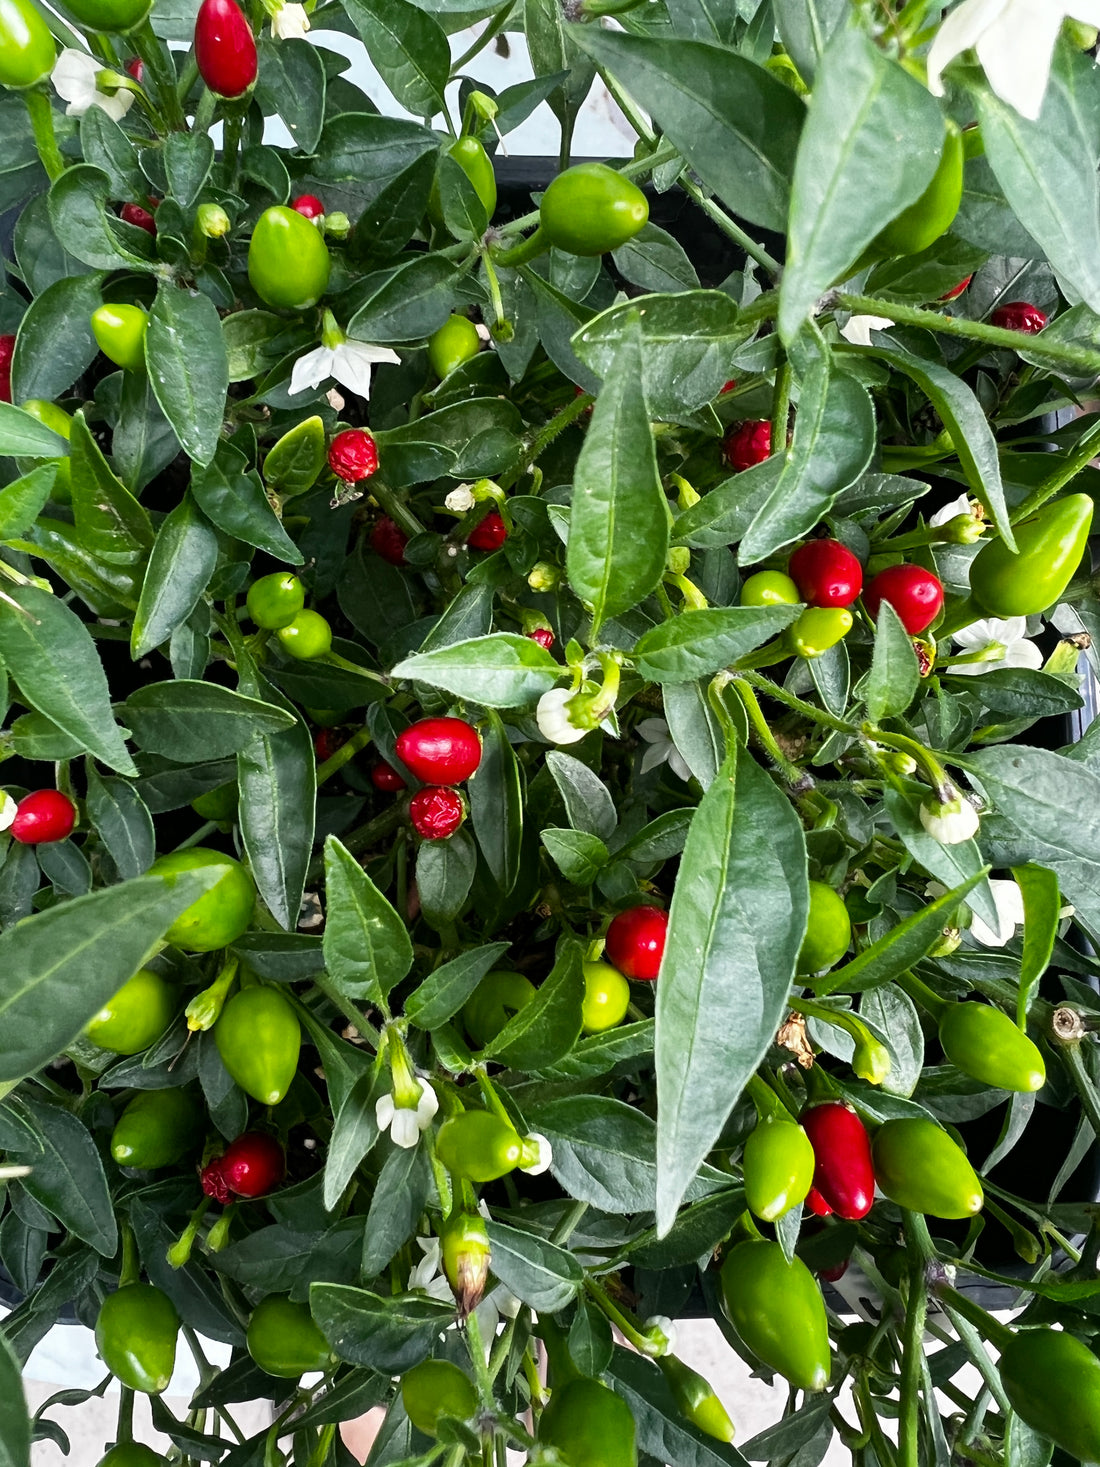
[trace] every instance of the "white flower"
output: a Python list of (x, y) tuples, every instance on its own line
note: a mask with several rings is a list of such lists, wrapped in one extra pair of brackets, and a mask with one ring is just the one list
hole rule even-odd
[(303, 5), (296, 3), (285, 3), (271, 16), (271, 34), (277, 41), (304, 37), (306, 32), (310, 29), (310, 23)]
[(1003, 947), (1013, 938), (1017, 924), (1023, 924), (1025, 918), (1022, 892), (1016, 881), (1004, 879), (990, 879), (989, 884), (997, 911), (998, 925), (995, 931), (975, 913), (972, 917), (970, 933), (984, 947)]
[(424, 1255), (420, 1262), (414, 1266), (409, 1275), (408, 1290), (422, 1290), (432, 1297), (449, 1303), (452, 1299), (452, 1292), (448, 1281), (442, 1272), (441, 1249), (440, 1238), (417, 1236), (416, 1241)]
[(885, 330), (894, 324), (890, 319), (876, 317), (872, 315), (856, 315), (851, 317), (840, 333), (842, 337), (853, 344), (865, 346), (871, 345), (869, 333), (873, 330)]
[(977, 675), (1002, 667), (1041, 668), (1043, 659), (1038, 646), (1026, 637), (1026, 618), (1020, 616), (1004, 619), (992, 618), (975, 622), (953, 634), (954, 641), (967, 653), (988, 653), (983, 660), (953, 664), (947, 670), (953, 675)]
[(5, 791), (0, 791), (0, 831), (6, 830), (13, 824), (18, 808), (18, 802), (9, 794)]
[[(548, 1139), (539, 1133), (532, 1132), (525, 1136), (523, 1141), (524, 1157), (519, 1164), (521, 1170), (532, 1176), (542, 1175), (551, 1168), (553, 1158), (552, 1147)], [(533, 1157), (529, 1162), (527, 1159), (529, 1155)]]
[(569, 719), (568, 706), (574, 696), (573, 688), (554, 688), (540, 697), (536, 710), (536, 720), (541, 734), (550, 742), (561, 745), (579, 742), (589, 730), (575, 726)]
[(407, 1104), (399, 1104), (394, 1094), (388, 1093), (379, 1097), (376, 1103), (376, 1122), (381, 1132), (389, 1131), (394, 1144), (405, 1149), (411, 1149), (417, 1145), (421, 1132), (429, 1126), (438, 1110), (438, 1102), (434, 1089), (425, 1079), (419, 1079), (420, 1094), (414, 1108)]
[(60, 53), (52, 73), (52, 82), (60, 97), (67, 102), (66, 115), (81, 118), (92, 106), (97, 106), (117, 122), (125, 116), (135, 100), (132, 91), (122, 88), (112, 96), (98, 90), (97, 83), (101, 73), (106, 69), (100, 61), (86, 52), (73, 48), (65, 48)]
[(678, 1334), (675, 1324), (670, 1317), (662, 1315), (653, 1315), (645, 1321), (643, 1328), (650, 1337), (650, 1344), (642, 1351), (653, 1359), (675, 1353)]
[(962, 843), (972, 838), (978, 831), (980, 822), (978, 814), (973, 805), (955, 788), (948, 786), (943, 800), (934, 798), (920, 806), (919, 815), (922, 824), (927, 833), (942, 844), (949, 845)]
[(400, 358), (392, 349), (352, 340), (346, 340), (334, 346), (323, 345), (299, 358), (294, 364), (289, 391), (291, 395), (316, 388), (327, 378), (333, 378), (363, 398), (368, 400), (370, 391), (370, 371), (373, 364), (380, 363), (399, 364)]
[(459, 486), (446, 495), (445, 506), (447, 510), (457, 513), (465, 513), (472, 509), (476, 501), (470, 486), (465, 484)]
[(1100, 27), (1100, 0), (1011, 0), (966, 0), (946, 18), (933, 42), (927, 60), (929, 87), (934, 94), (943, 96), (942, 73), (949, 63), (964, 51), (974, 47), (993, 92), (1024, 117), (1033, 121), (1039, 117), (1047, 86), (1055, 43), (1064, 19), (1069, 18)]
[(947, 503), (929, 517), (928, 523), (930, 527), (940, 527), (961, 516), (971, 514), (970, 501), (966, 493), (962, 493), (958, 498)]
[(637, 732), (648, 746), (641, 760), (640, 772), (644, 774), (662, 763), (667, 762), (672, 772), (685, 782), (691, 778), (691, 770), (674, 744), (666, 721), (658, 717), (650, 717), (637, 724)]

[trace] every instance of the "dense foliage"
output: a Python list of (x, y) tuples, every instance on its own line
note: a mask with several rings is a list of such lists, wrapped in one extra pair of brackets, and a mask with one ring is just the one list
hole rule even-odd
[[(324, 0), (320, 3), (66, 0), (59, 15), (0, 1), (0, 206), (17, 212), (0, 309), (0, 825), (0, 1263), (13, 1308), (0, 1339), (0, 1461), (26, 1467), (31, 1435), (66, 1443), (51, 1404), (27, 1423), (17, 1369), (62, 1313), (94, 1327), (103, 1364), (123, 1385), (114, 1467), (150, 1467), (128, 1438), (135, 1390), (186, 1460), (266, 1467), (344, 1467), (338, 1422), (387, 1406), (372, 1464), (544, 1463), (710, 1467), (744, 1462), (714, 1391), (676, 1357), (674, 1319), (705, 1312), (751, 1366), (792, 1386), (784, 1420), (745, 1448), (747, 1458), (814, 1467), (836, 1433), (865, 1466), (1100, 1459), (1096, 1166), (1100, 1121), (1100, 735), (1071, 736), (1100, 614), (1088, 553), (1100, 421), (1084, 402), (1100, 371), (1100, 90), (1088, 4), (838, 0), (504, 0)], [(561, 171), (517, 218), (498, 194), (499, 142), (545, 101), (561, 123)], [(598, 75), (639, 133), (632, 161), (567, 168), (576, 115)], [(464, 74), (480, 48), (524, 32), (535, 76), (497, 96)], [(360, 35), (390, 98), (367, 96), (323, 33)], [(277, 1425), (249, 1442), (215, 1435), (239, 1400), (274, 1400)], [(163, 1404), (178, 1348), (194, 1350), (202, 1381), (185, 1420)], [(1024, 1307), (1008, 1327), (982, 1308), (976, 1283)], [(228, 1370), (208, 1367), (199, 1336), (233, 1346)], [(449, 37), (478, 21), (478, 41), (453, 64)], [(951, 1383), (967, 1360), (982, 1371), (976, 1393)]]

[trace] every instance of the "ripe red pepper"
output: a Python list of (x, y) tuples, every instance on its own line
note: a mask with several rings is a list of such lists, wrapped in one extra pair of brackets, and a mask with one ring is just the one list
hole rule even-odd
[(314, 737), (314, 748), (317, 761), (322, 763), (328, 760), (342, 745), (344, 741), (339, 732), (332, 728), (321, 728)]
[(309, 194), (302, 194), (291, 201), (291, 208), (306, 218), (312, 221), (324, 217), (325, 209), (321, 200), (316, 196)]
[(120, 210), (120, 217), (123, 221), (142, 229), (155, 237), (157, 231), (155, 219), (151, 213), (139, 205), (132, 203), (125, 203)]
[(806, 1205), (812, 1213), (819, 1217), (826, 1217), (832, 1214), (833, 1209), (823, 1197), (816, 1187), (811, 1186), (806, 1198)]
[(992, 313), (990, 319), (993, 326), (1028, 334), (1037, 334), (1045, 328), (1048, 322), (1048, 315), (1029, 302), (1017, 301), (998, 306)]
[(801, 599), (811, 606), (822, 608), (846, 608), (856, 600), (862, 590), (863, 576), (861, 563), (849, 548), (834, 539), (817, 539), (804, 544), (790, 558), (788, 572), (798, 588)]
[(244, 1133), (231, 1142), (222, 1156), (211, 1161), (202, 1172), (201, 1182), (204, 1193), (224, 1205), (234, 1195), (255, 1199), (265, 1195), (279, 1185), (285, 1175), (285, 1159), (282, 1147), (273, 1137), (263, 1133)]
[(537, 627), (525, 634), (545, 650), (550, 650), (556, 641), (553, 631), (548, 627)]
[(371, 534), (371, 548), (380, 558), (397, 567), (404, 567), (407, 563), (405, 557), (405, 551), (409, 538), (389, 516), (381, 516), (374, 525)]
[(396, 792), (407, 788), (406, 783), (400, 774), (387, 761), (379, 760), (372, 767), (370, 773), (371, 781), (375, 788), (387, 792)]
[(662, 909), (640, 904), (621, 912), (612, 920), (607, 933), (605, 945), (605, 956), (610, 963), (628, 978), (652, 982), (657, 978), (665, 947), (669, 918), (668, 912)]
[(142, 84), (144, 75), (144, 62), (140, 56), (135, 56), (130, 58), (125, 62), (124, 69), (140, 86)]
[(437, 840), (450, 838), (461, 825), (465, 817), (465, 807), (461, 796), (453, 788), (429, 786), (416, 792), (411, 798), (409, 808), (410, 821), (415, 832), (424, 839)]
[(920, 635), (937, 618), (943, 606), (944, 593), (942, 584), (934, 574), (918, 565), (903, 564), (889, 567), (875, 576), (865, 590), (863, 597), (864, 604), (871, 618), (876, 620), (882, 602), (887, 601), (892, 605), (907, 632), (912, 636)]
[(12, 837), (18, 843), (29, 845), (52, 843), (66, 839), (73, 829), (76, 821), (76, 810), (71, 800), (59, 790), (44, 789), (29, 794), (18, 804), (14, 820), (10, 828)]
[(467, 542), (472, 548), (485, 551), (496, 551), (508, 537), (508, 531), (500, 514), (494, 510), (487, 515), (471, 532)]
[(814, 1188), (823, 1201), (841, 1218), (858, 1222), (869, 1212), (874, 1199), (875, 1181), (870, 1142), (866, 1129), (856, 1113), (843, 1103), (830, 1101), (807, 1109), (800, 1118), (814, 1148), (815, 1158)]
[(739, 473), (767, 459), (772, 453), (772, 434), (770, 420), (750, 420), (732, 427), (726, 435), (723, 444), (724, 455), (730, 467)]
[(11, 378), (11, 366), (16, 340), (15, 334), (0, 334), (0, 401), (12, 403)]
[(378, 450), (373, 436), (366, 429), (349, 429), (337, 434), (328, 450), (328, 464), (333, 473), (345, 483), (354, 484), (372, 476), (378, 469)]
[(719, 395), (723, 395), (736, 389), (737, 385), (737, 379), (728, 379), (721, 389)]
[(949, 291), (940, 297), (939, 300), (944, 303), (952, 301), (956, 299), (967, 289), (973, 278), (973, 274), (970, 274)]
[(476, 730), (464, 720), (446, 717), (421, 719), (398, 735), (395, 745), (398, 756), (414, 776), (423, 783), (433, 785), (456, 785), (468, 779), (478, 768), (481, 758), (481, 742)]
[(251, 26), (235, 0), (202, 0), (196, 19), (194, 35), (195, 60), (201, 77), (210, 90), (226, 98), (235, 98), (246, 92), (256, 79), (258, 67), (256, 44)]

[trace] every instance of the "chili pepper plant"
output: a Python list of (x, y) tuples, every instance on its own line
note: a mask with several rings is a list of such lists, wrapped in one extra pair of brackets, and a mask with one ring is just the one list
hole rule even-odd
[[(179, 1459), (240, 1467), (345, 1467), (339, 1422), (385, 1407), (372, 1465), (816, 1463), (834, 1438), (864, 1467), (1100, 1460), (1097, 1155), (1100, 1132), (1100, 734), (1080, 717), (1100, 619), (1088, 540), (1097, 488), (1100, 262), (1095, 5), (772, 0), (525, 1), (237, 0), (0, 0), (0, 206), (14, 221), (0, 296), (0, 1103), (1, 1456), (26, 1467), (31, 1438), (63, 1442), (71, 1391), (27, 1421), (18, 1369), (60, 1316), (94, 1328), (105, 1373), (121, 1385), (113, 1467), (164, 1460), (131, 1440), (135, 1392)], [(726, 1402), (678, 1354), (677, 1319), (711, 1317), (736, 1357), (788, 1388), (781, 1421), (739, 1452)], [(507, 137), (545, 103), (560, 126), (560, 154), (528, 197), (498, 185)], [(573, 128), (597, 76), (638, 135), (630, 159), (576, 159)], [(478, 76), (482, 52), (524, 36), (534, 75), (496, 95)], [(329, 33), (361, 37), (379, 80), (361, 88)], [(201, 1377), (184, 1416), (162, 1398), (185, 1351)], [(233, 1403), (270, 1398), (274, 1426), (245, 1440)], [(994, 1317), (980, 1290), (999, 1287), (1016, 1312)], [(203, 1338), (231, 1348), (228, 1368), (210, 1365)]]

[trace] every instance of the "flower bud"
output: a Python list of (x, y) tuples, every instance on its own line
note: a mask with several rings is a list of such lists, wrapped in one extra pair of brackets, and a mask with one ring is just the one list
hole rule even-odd
[(937, 538), (954, 544), (969, 545), (977, 542), (984, 534), (987, 527), (985, 521), (965, 512), (956, 516), (938, 528)]
[(442, 1266), (455, 1297), (460, 1321), (465, 1319), (478, 1305), (484, 1293), (490, 1267), (491, 1251), (485, 1220), (476, 1212), (453, 1213), (440, 1230)]
[(869, 1033), (856, 1043), (852, 1061), (852, 1068), (857, 1077), (873, 1085), (881, 1085), (891, 1071), (891, 1059), (889, 1051), (883, 1043)]
[(347, 214), (340, 210), (330, 214), (326, 214), (324, 218), (324, 234), (338, 241), (346, 240), (351, 231), (351, 222)]
[(673, 574), (685, 575), (690, 565), (690, 549), (685, 546), (674, 546), (669, 549), (666, 565), (666, 569)]
[(561, 745), (579, 742), (589, 730), (573, 723), (570, 714), (570, 706), (576, 694), (572, 688), (555, 688), (542, 695), (536, 709), (536, 719), (541, 735), (550, 742)]
[(227, 234), (232, 224), (228, 215), (221, 205), (210, 203), (202, 203), (196, 211), (196, 225), (198, 232), (208, 238), (220, 238)]
[(920, 805), (919, 816), (924, 829), (936, 840), (945, 845), (959, 844), (971, 839), (978, 831), (980, 823), (979, 816), (973, 805), (952, 786), (947, 786), (937, 797)]
[(527, 577), (529, 587), (536, 592), (550, 592), (557, 588), (561, 580), (561, 570), (551, 562), (539, 561), (533, 567)]

